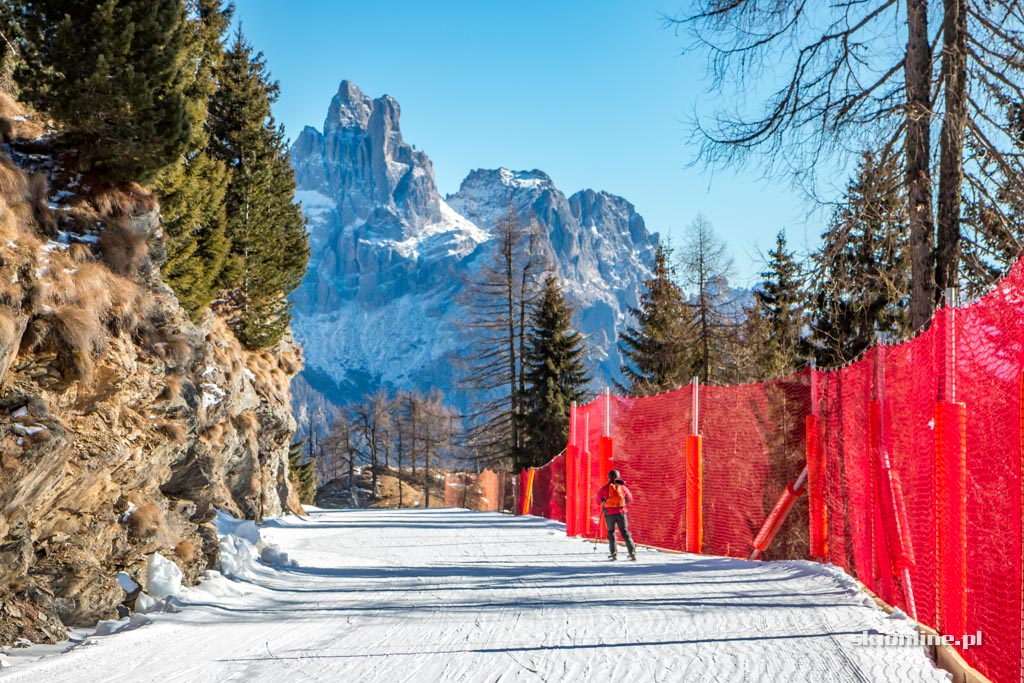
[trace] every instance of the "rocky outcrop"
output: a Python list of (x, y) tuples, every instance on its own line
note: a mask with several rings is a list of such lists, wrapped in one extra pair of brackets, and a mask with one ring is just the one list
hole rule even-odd
[(62, 194), (62, 203), (51, 212), (43, 182), (31, 181), (6, 158), (0, 158), (0, 645), (26, 638), (40, 643), (65, 638), (64, 625), (83, 625), (117, 615), (127, 597), (114, 577), (123, 570), (145, 588), (147, 558), (158, 552), (176, 562), (191, 583), (217, 558), (216, 534), (210, 523), (216, 507), (252, 519), (300, 508), (287, 480), (287, 451), (296, 427), (289, 408), (288, 383), (303, 363), (297, 345), (289, 340), (273, 351), (255, 354), (244, 351), (221, 319), (190, 320), (160, 277), (161, 234), (158, 207), (144, 193)]
[(560, 278), (568, 300), (577, 311), (577, 324), (588, 340), (589, 362), (598, 386), (605, 387), (621, 377), (617, 342), (619, 330), (629, 323), (628, 309), (637, 307), (644, 280), (650, 276), (658, 235), (648, 233), (643, 219), (626, 199), (608, 193), (584, 190), (567, 198), (541, 170), (513, 171), (503, 168), (492, 170), (473, 170), (463, 182), (458, 192), (445, 198), (452, 208), (476, 224), (490, 230), (513, 208), (520, 225), (538, 225), (541, 235), (539, 247)]
[(596, 384), (604, 386), (620, 375), (617, 336), (648, 277), (658, 236), (650, 233), (630, 202), (610, 194), (586, 190), (567, 198), (542, 171), (478, 170), (471, 172), (455, 195), (439, 198), (429, 158), (403, 141), (399, 126), (399, 106), (390, 96), (371, 99), (345, 80), (330, 105), (323, 132), (306, 127), (291, 149), (302, 204), (310, 220), (311, 252), (309, 271), (295, 295), (294, 332), (306, 351), (308, 368), (302, 372), (304, 394), (317, 402), (317, 391), (338, 403), (359, 399), (379, 387), (393, 389), (441, 389), (456, 406), (467, 407), (454, 388), (458, 372), (454, 358), (465, 355), (469, 341), (462, 323), (467, 317), (459, 302), (459, 291), (491, 257), (494, 245), (491, 232), (511, 206), (521, 223), (540, 227), (541, 244), (578, 313), (578, 324), (587, 336)]
[[(311, 220), (311, 264), (304, 283), (294, 296), (299, 316), (332, 310), (353, 300), (365, 307), (379, 307), (410, 293), (434, 287), (440, 276), (449, 274), (450, 263), (470, 252), (484, 236), (450, 210), (438, 196), (430, 158), (403, 141), (399, 126), (400, 108), (395, 100), (387, 96), (372, 100), (347, 81), (343, 81), (329, 108), (323, 133), (306, 126), (291, 149), (300, 196)], [(439, 258), (420, 258), (425, 250)]]
[(389, 96), (371, 100), (349, 81), (343, 81), (330, 105), (322, 133), (311, 127), (305, 127), (292, 148), (298, 186), (336, 199), (340, 222), (347, 225), (366, 221), (384, 233), (392, 226), (391, 237), (397, 237), (403, 225), (418, 227), (440, 220), (440, 200), (434, 181), (433, 169), (428, 156), (403, 141), (399, 125), (400, 111), (398, 103)]

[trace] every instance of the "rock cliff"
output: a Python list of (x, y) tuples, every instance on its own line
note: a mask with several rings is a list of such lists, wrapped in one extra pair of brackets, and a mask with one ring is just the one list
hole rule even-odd
[[(0, 645), (23, 639), (49, 643), (66, 638), (65, 625), (84, 625), (117, 615), (127, 597), (115, 578), (122, 570), (145, 588), (147, 558), (157, 552), (175, 561), (191, 583), (217, 558), (217, 537), (210, 521), (218, 508), (252, 519), (300, 508), (287, 480), (287, 454), (295, 426), (289, 406), (288, 382), (302, 365), (300, 349), (290, 340), (265, 353), (244, 352), (224, 322), (211, 316), (191, 322), (159, 275), (162, 241), (158, 206), (142, 189), (91, 191), (77, 178), (56, 193), (47, 190), (45, 177), (59, 174), (41, 155), (21, 155), (9, 147), (0, 156)], [(30, 176), (21, 169), (27, 165), (39, 171)]]

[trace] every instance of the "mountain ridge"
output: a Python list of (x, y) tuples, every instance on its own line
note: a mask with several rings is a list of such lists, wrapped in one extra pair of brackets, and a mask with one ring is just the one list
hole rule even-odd
[(463, 284), (493, 252), (493, 228), (512, 206), (520, 222), (540, 228), (540, 246), (577, 310), (577, 326), (589, 337), (589, 361), (598, 387), (619, 378), (617, 332), (627, 321), (628, 307), (636, 307), (643, 280), (650, 276), (658, 234), (651, 234), (631, 203), (610, 193), (586, 189), (567, 197), (542, 170), (474, 169), (463, 180), (458, 191), (440, 197), (429, 157), (403, 140), (399, 124), (400, 106), (387, 95), (372, 100), (346, 79), (332, 99), (322, 131), (306, 126), (291, 148), (300, 198), (310, 222), (311, 268), (295, 296), (295, 333), (307, 352), (304, 379), (321, 393), (333, 393), (332, 403), (361, 399), (364, 392), (382, 386), (389, 390), (441, 388), (461, 408), (471, 399), (457, 392), (453, 358), (465, 354), (470, 341), (461, 325), (467, 314), (456, 301)]

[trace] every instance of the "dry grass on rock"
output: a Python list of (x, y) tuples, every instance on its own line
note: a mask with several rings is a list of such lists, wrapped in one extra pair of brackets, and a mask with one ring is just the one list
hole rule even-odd
[(145, 262), (148, 255), (147, 236), (134, 229), (129, 221), (122, 219), (108, 224), (101, 233), (98, 244), (101, 254), (101, 260), (115, 273), (122, 275), (135, 275)]
[(163, 517), (159, 508), (153, 501), (147, 500), (138, 504), (128, 517), (126, 524), (130, 537), (138, 541), (148, 541), (156, 538), (163, 528)]
[(8, 142), (16, 140), (35, 140), (45, 135), (46, 127), (39, 116), (26, 108), (8, 93), (0, 90), (0, 129), (3, 133), (3, 141)]
[(174, 547), (174, 554), (181, 563), (186, 564), (190, 564), (195, 560), (197, 551), (194, 543), (191, 539), (186, 537), (181, 539)]
[(171, 443), (183, 446), (188, 444), (188, 432), (184, 425), (179, 422), (172, 420), (165, 420), (159, 426), (160, 432), (166, 436)]

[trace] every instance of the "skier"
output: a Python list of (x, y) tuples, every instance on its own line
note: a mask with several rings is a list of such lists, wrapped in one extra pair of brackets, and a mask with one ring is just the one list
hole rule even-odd
[(605, 517), (610, 553), (609, 559), (617, 560), (617, 553), (615, 533), (615, 526), (618, 525), (620, 531), (631, 560), (636, 560), (635, 547), (627, 525), (626, 505), (633, 503), (631, 493), (617, 470), (611, 470), (608, 474), (609, 482), (600, 488), (597, 495)]

